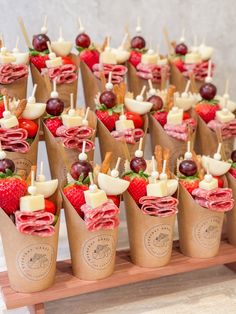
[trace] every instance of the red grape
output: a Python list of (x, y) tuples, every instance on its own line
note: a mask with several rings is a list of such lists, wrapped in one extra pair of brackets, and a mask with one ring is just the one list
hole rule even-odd
[(88, 48), (89, 47), (91, 42), (90, 38), (87, 34), (83, 33), (82, 33), (78, 35), (75, 40), (76, 46), (77, 46), (84, 48)]
[(13, 173), (15, 170), (15, 165), (13, 161), (9, 159), (5, 158), (5, 159), (0, 160), (0, 172), (6, 173), (7, 168), (8, 169), (12, 171)]
[(41, 52), (46, 50), (48, 49), (47, 45), (47, 41), (49, 41), (50, 43), (50, 41), (49, 37), (45, 34), (36, 34), (38, 35), (34, 35), (33, 38), (32, 42), (33, 48), (37, 51)]
[(147, 100), (147, 101), (152, 103), (153, 105), (151, 110), (156, 111), (161, 110), (163, 106), (163, 101), (161, 97), (156, 95), (154, 95), (150, 97)]
[(64, 103), (61, 99), (57, 98), (49, 98), (46, 104), (46, 112), (51, 115), (56, 116), (60, 116), (64, 109)]
[(93, 169), (90, 163), (85, 160), (80, 160), (72, 164), (71, 168), (70, 173), (73, 178), (73, 179), (77, 180), (79, 179), (82, 174), (84, 179), (85, 178), (90, 174), (88, 173), (93, 171)]
[(141, 49), (145, 48), (146, 44), (145, 39), (143, 37), (139, 36), (136, 36), (132, 38), (131, 43), (131, 48), (136, 49)]
[(233, 162), (236, 162), (236, 150), (234, 150), (233, 152), (232, 150), (231, 157), (231, 158)]
[(179, 43), (181, 44), (176, 45), (175, 49), (175, 53), (179, 55), (186, 55), (188, 51), (188, 50), (187, 46), (183, 43)]
[(183, 175), (188, 176), (194, 176), (197, 172), (197, 167), (196, 163), (192, 160), (184, 160), (180, 163), (179, 168), (179, 170)]
[(215, 96), (217, 92), (217, 89), (215, 85), (211, 83), (204, 83), (201, 87), (199, 91), (200, 94), (202, 98), (210, 101), (210, 100), (214, 99)]
[(147, 166), (145, 159), (141, 157), (142, 158), (138, 157), (134, 157), (130, 162), (130, 166), (131, 170), (132, 170), (137, 173), (139, 173), (139, 171), (145, 171)]
[(107, 108), (111, 108), (115, 106), (116, 104), (116, 97), (115, 93), (114, 93), (111, 91), (105, 91), (101, 93), (99, 100), (100, 103), (105, 105)]

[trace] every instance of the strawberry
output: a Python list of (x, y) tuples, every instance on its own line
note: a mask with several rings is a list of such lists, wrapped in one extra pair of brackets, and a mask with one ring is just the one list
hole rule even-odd
[(95, 49), (92, 50), (88, 49), (84, 49), (80, 54), (80, 59), (87, 64), (88, 67), (92, 70), (93, 65), (99, 63), (99, 52)]
[(68, 56), (65, 56), (61, 57), (62, 59), (63, 66), (65, 64), (74, 64), (73, 60), (69, 57)]
[(165, 111), (158, 111), (154, 113), (153, 116), (161, 125), (163, 128), (164, 126), (167, 122), (167, 114), (169, 114)]
[(235, 178), (236, 178), (236, 162), (233, 162), (229, 171), (230, 174)]
[(0, 118), (3, 118), (3, 111), (5, 110), (4, 107), (4, 103), (1, 99), (0, 101)]
[(223, 188), (224, 186), (224, 182), (222, 178), (218, 176), (212, 176), (218, 180), (218, 186), (219, 188)]
[(147, 193), (146, 188), (146, 187), (148, 183), (147, 175), (144, 173), (143, 172), (135, 173), (131, 171), (131, 172), (126, 173), (123, 178), (125, 180), (130, 181), (130, 184), (127, 190), (137, 204), (138, 204), (141, 197), (146, 196)]
[(32, 62), (37, 69), (41, 72), (42, 69), (45, 68), (46, 68), (46, 60), (50, 59), (48, 55), (38, 55), (36, 56), (31, 56), (30, 58), (30, 62)]
[(137, 65), (141, 62), (142, 53), (139, 52), (134, 50), (135, 51), (131, 51), (129, 60), (128, 60), (136, 69)]
[(120, 204), (120, 196), (118, 195), (107, 195), (107, 198), (113, 201), (114, 205), (115, 204), (118, 208)]
[(79, 182), (75, 182), (75, 183), (70, 184), (65, 187), (64, 188), (64, 193), (67, 198), (78, 213), (81, 216), (83, 216), (83, 214), (81, 211), (81, 206), (86, 203), (85, 202), (84, 191), (88, 190), (88, 186), (83, 184)]
[(210, 102), (210, 101), (208, 102), (204, 100), (197, 104), (195, 109), (199, 116), (207, 123), (214, 119), (215, 119), (216, 111), (220, 110), (220, 107), (218, 103), (214, 102), (214, 100)]
[(19, 206), (20, 198), (25, 195), (27, 191), (27, 187), (26, 182), (21, 179), (21, 178), (14, 176), (12, 176), (12, 172), (8, 170), (6, 174), (1, 173), (0, 178), (0, 206), (5, 212), (5, 213), (9, 215), (14, 213), (15, 211), (19, 209)]
[(188, 112), (184, 111), (183, 114), (183, 120), (187, 120), (191, 118), (190, 114)]
[(199, 178), (190, 176), (191, 177), (180, 177), (180, 180), (179, 181), (186, 190), (187, 188), (187, 191), (191, 194), (193, 190), (199, 187), (199, 182), (200, 182)]
[(119, 118), (118, 114), (116, 114), (116, 113), (104, 110), (96, 110), (96, 114), (98, 118), (106, 127), (110, 132), (115, 128), (115, 123)]
[(177, 67), (180, 72), (183, 72), (184, 70), (184, 64), (183, 60), (178, 58), (178, 59), (175, 60), (174, 63), (176, 67)]
[(61, 119), (58, 117), (51, 117), (45, 120), (45, 124), (49, 130), (53, 135), (54, 137), (58, 136), (56, 134), (57, 129), (61, 126), (63, 125)]

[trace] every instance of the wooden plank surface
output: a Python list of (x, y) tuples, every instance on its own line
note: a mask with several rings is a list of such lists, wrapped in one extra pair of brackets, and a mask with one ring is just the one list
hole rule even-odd
[(158, 268), (141, 268), (131, 263), (128, 250), (125, 250), (117, 252), (116, 266), (114, 274), (110, 277), (99, 281), (82, 281), (72, 275), (70, 260), (64, 261), (57, 262), (57, 269), (56, 280), (54, 286), (44, 291), (30, 294), (22, 293), (17, 293), (10, 288), (8, 281), (6, 272), (0, 273), (0, 284), (5, 302), (8, 309), (41, 303), (60, 299), (82, 294), (133, 283), (172, 275), (210, 267), (223, 264), (228, 264), (236, 262), (236, 248), (224, 241), (222, 241), (219, 253), (216, 257), (207, 259), (199, 259), (186, 257), (179, 252), (177, 245), (174, 248), (170, 264), (164, 267)]

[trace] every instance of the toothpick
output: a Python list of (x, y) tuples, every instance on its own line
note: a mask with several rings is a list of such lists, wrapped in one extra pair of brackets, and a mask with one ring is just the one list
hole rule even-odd
[(124, 48), (125, 46), (125, 44), (127, 40), (128, 36), (128, 32), (126, 32), (123, 38), (120, 46), (122, 47), (120, 48)]
[(187, 144), (187, 152), (191, 152), (191, 141), (188, 141)]
[(17, 36), (16, 43), (15, 44), (15, 48), (18, 49), (19, 41), (19, 36)]
[(121, 112), (121, 116), (124, 116), (124, 105), (122, 105)]
[(229, 90), (229, 79), (227, 79), (225, 83), (225, 94), (228, 94)]
[(50, 53), (52, 53), (52, 49), (49, 41), (47, 41), (47, 46)]
[(144, 138), (140, 138), (140, 140), (138, 150), (142, 151), (143, 139)]
[[(156, 157), (152, 156), (152, 171), (155, 172), (156, 172), (155, 158)], [(156, 177), (153, 178), (154, 183), (156, 183), (157, 179), (156, 181)]]
[(184, 93), (188, 93), (191, 82), (192, 81), (188, 80), (186, 85), (185, 88)]
[(27, 32), (23, 21), (22, 17), (18, 17), (18, 22), (22, 33), (25, 41), (28, 48), (32, 48), (32, 45)]
[(70, 108), (73, 109), (74, 109), (74, 97), (72, 92), (70, 95)]
[(185, 27), (184, 29), (183, 27), (181, 36), (180, 41), (183, 42), (185, 41)]
[(88, 107), (87, 107), (84, 118), (84, 120), (87, 120), (88, 118), (88, 116), (90, 108)]
[(136, 31), (138, 33), (140, 33), (142, 30), (141, 25), (141, 21), (139, 15), (137, 18)]
[(37, 84), (34, 84), (33, 90), (31, 96), (33, 99), (35, 96), (36, 91), (37, 87)]
[(57, 84), (56, 79), (54, 79), (53, 82), (53, 91), (56, 92), (57, 92), (56, 88)]
[(3, 98), (4, 102), (4, 107), (5, 111), (8, 111), (8, 104), (6, 96), (4, 94)]
[(1, 33), (1, 41), (2, 47), (5, 47), (5, 42), (3, 33)]
[(211, 79), (211, 69), (212, 65), (212, 61), (211, 58), (208, 62), (208, 66), (207, 77), (210, 77)]
[(47, 15), (45, 15), (43, 25), (44, 28), (47, 28)]
[(167, 46), (168, 50), (168, 54), (170, 55), (173, 54), (173, 48), (171, 44), (171, 42), (169, 38), (169, 34), (167, 28), (165, 27), (164, 26), (163, 31), (164, 36)]
[(118, 157), (115, 168), (114, 169), (118, 171), (119, 166), (120, 166), (121, 159), (122, 158)]
[(84, 155), (86, 148), (86, 140), (84, 140), (82, 146), (82, 152)]
[(61, 25), (59, 28), (59, 38), (63, 38), (63, 33)]
[(151, 79), (148, 79), (149, 89), (153, 89), (153, 85)]
[(81, 21), (81, 19), (82, 18), (78, 17), (78, 21), (79, 29), (81, 33), (85, 31), (83, 30), (85, 30), (83, 25)]
[(111, 36), (107, 36), (107, 42), (106, 47), (108, 47), (109, 49), (110, 45), (110, 40)]
[(209, 163), (208, 161), (206, 165), (207, 175), (209, 175), (210, 174), (209, 169)]
[(92, 172), (89, 172), (90, 185), (93, 185), (94, 183)]
[(44, 163), (45, 162), (41, 161), (40, 166), (40, 175), (41, 175), (45, 174), (43, 172), (44, 167)]
[(110, 71), (109, 74), (108, 79), (108, 83), (111, 83), (112, 81), (112, 71)]
[(222, 144), (221, 142), (218, 144), (217, 153), (218, 154), (222, 153), (221, 152)]
[(143, 97), (144, 93), (146, 89), (146, 85), (145, 84), (142, 88), (140, 95), (141, 96)]
[(34, 185), (35, 171), (33, 169), (31, 172), (31, 186), (35, 186)]

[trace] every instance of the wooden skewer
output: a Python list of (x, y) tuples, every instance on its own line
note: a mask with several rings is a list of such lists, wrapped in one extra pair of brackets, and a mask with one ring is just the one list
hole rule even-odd
[(32, 49), (32, 45), (29, 38), (28, 34), (23, 21), (22, 17), (18, 17), (18, 22), (22, 33), (27, 46), (27, 47)]
[(167, 27), (164, 27), (163, 30), (164, 37), (167, 45), (168, 50), (168, 54), (170, 55), (173, 54), (173, 47), (169, 38), (169, 33)]
[(216, 130), (216, 134), (218, 142), (218, 143), (222, 143), (221, 150), (221, 152), (222, 160), (226, 161), (227, 160), (225, 150), (224, 148), (222, 136), (220, 128), (217, 127)]

